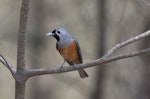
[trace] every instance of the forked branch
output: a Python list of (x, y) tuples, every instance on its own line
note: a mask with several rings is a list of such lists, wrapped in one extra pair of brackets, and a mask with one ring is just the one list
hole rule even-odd
[(145, 32), (132, 38), (118, 44), (117, 44), (104, 55), (103, 57), (106, 58), (110, 57), (111, 55), (119, 49), (134, 42), (139, 40), (148, 36), (150, 36), (150, 30), (149, 30)]
[[(70, 66), (66, 66), (63, 68), (61, 70), (59, 66), (57, 67), (52, 68), (48, 69), (38, 69), (24, 70), (24, 76), (26, 76), (26, 78), (31, 78), (29, 77), (35, 76), (49, 74), (53, 74), (67, 72), (76, 70), (82, 68), (86, 68), (91, 67), (102, 64), (107, 63), (121, 59), (132, 57), (147, 53), (150, 53), (150, 48), (145, 49), (138, 51), (125, 54), (118, 55), (111, 57), (110, 56), (115, 52), (121, 48), (130, 44), (143, 38), (150, 36), (150, 30), (147, 31), (141, 34), (130, 39), (115, 45), (115, 46), (106, 53), (103, 57), (93, 61), (81, 64), (75, 65), (74, 67)], [(9, 65), (5, 58), (1, 55), (0, 56), (0, 62), (1, 62), (9, 69), (15, 79), (15, 77), (16, 73), (14, 69), (13, 69), (11, 65)]]
[(13, 66), (9, 65), (6, 59), (1, 55), (0, 56), (0, 62), (7, 68), (8, 68), (14, 78), (15, 78), (16, 71), (14, 70)]

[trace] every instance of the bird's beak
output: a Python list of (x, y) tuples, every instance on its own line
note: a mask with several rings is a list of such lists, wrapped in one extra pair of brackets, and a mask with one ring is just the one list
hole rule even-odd
[(47, 36), (53, 36), (55, 35), (51, 32), (50, 32), (45, 35)]

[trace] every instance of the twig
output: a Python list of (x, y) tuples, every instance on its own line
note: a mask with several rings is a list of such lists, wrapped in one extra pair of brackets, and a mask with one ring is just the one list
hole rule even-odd
[(142, 0), (144, 3), (150, 7), (150, 3), (146, 2), (148, 1)]
[(114, 52), (123, 47), (132, 43), (145, 37), (150, 36), (150, 30), (147, 31), (141, 34), (130, 39), (120, 43), (116, 45), (103, 56), (105, 58), (107, 58), (111, 56)]
[(109, 58), (106, 59), (110, 61), (110, 62), (122, 59), (136, 56), (147, 53), (150, 53), (150, 48), (146, 48), (148, 49), (145, 49), (138, 51), (125, 54), (121, 55), (119, 55)]
[(7, 67), (11, 73), (14, 78), (15, 78), (16, 71), (14, 70), (13, 66), (9, 65), (6, 59), (1, 55), (0, 56), (0, 62), (4, 64), (3, 65)]

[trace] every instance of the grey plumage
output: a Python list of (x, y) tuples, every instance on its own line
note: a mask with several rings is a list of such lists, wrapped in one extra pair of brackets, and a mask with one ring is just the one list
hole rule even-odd
[[(65, 48), (69, 46), (70, 46), (70, 44), (73, 40), (76, 46), (77, 53), (79, 58), (80, 63), (83, 63), (82, 55), (80, 47), (78, 42), (77, 39), (72, 36), (68, 33), (68, 31), (63, 28), (58, 28), (49, 33), (47, 33), (47, 36), (52, 36), (56, 38), (57, 40), (57, 47), (56, 45), (57, 50), (61, 53), (60, 54), (62, 53), (59, 51), (59, 48), (63, 49), (61, 48)], [(78, 71), (80, 75), (81, 78), (88, 77), (88, 74), (83, 70), (85, 69), (79, 69)], [(74, 63), (76, 62), (72, 61), (65, 60), (72, 66), (73, 66), (77, 63), (79, 62)], [(69, 53), (68, 55), (70, 55)], [(68, 59), (70, 60), (70, 58)]]

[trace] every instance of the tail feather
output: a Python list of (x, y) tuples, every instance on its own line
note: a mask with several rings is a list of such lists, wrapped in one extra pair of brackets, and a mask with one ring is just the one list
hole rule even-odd
[(84, 69), (79, 69), (78, 71), (81, 78), (89, 77), (88, 76), (88, 75), (85, 71)]

